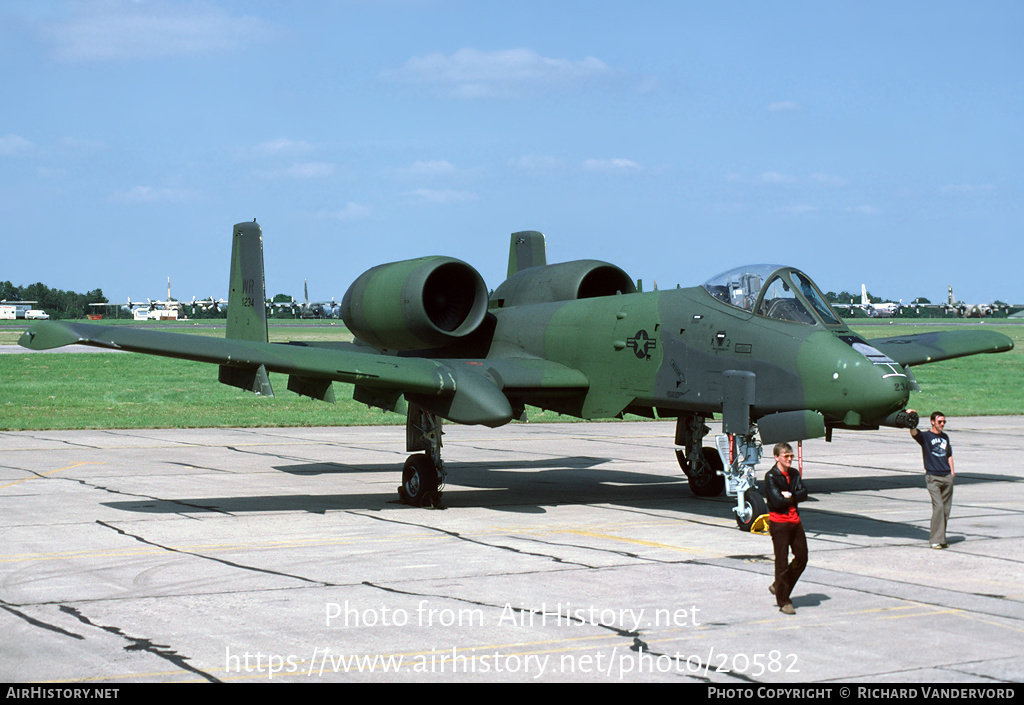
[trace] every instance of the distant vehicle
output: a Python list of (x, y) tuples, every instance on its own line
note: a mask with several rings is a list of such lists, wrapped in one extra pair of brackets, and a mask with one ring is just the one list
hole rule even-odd
[[(31, 305), (39, 302), (35, 301), (8, 301), (7, 299), (0, 301), (0, 320), (10, 320), (27, 318), (26, 314), (31, 309)], [(36, 313), (43, 313), (41, 310)]]
[(50, 317), (45, 311), (32, 309), (25, 312), (25, 320), (48, 320)]
[(944, 315), (953, 314), (961, 318), (977, 318), (990, 317), (999, 314), (1010, 316), (1014, 311), (1024, 307), (1017, 305), (1007, 304), (1002, 302), (971, 304), (956, 300), (951, 284), (948, 288), (948, 297), (946, 303), (940, 304), (916, 304), (915, 309), (925, 309), (940, 310)]
[(894, 317), (900, 312), (901, 304), (891, 302), (885, 303), (874, 303), (870, 301), (866, 289), (866, 285), (862, 283), (862, 289), (861, 308), (867, 313), (869, 317)]
[(185, 306), (190, 306), (193, 316), (197, 307), (204, 311), (212, 309), (218, 311), (226, 307), (227, 301), (223, 299), (208, 298), (200, 300), (193, 296), (192, 302), (172, 300), (170, 277), (167, 277), (167, 300), (153, 300), (147, 298), (145, 302), (133, 301), (129, 297), (126, 304), (121, 304), (105, 302), (88, 304), (94, 307), (102, 307), (118, 309), (131, 313), (134, 320), (138, 321), (153, 320), (172, 320), (187, 319), (185, 312)]
[(289, 302), (270, 303), (273, 307), (290, 309), (292, 314), (304, 319), (341, 318), (341, 306), (333, 299), (329, 302), (309, 302), (308, 282), (304, 280), (304, 300), (301, 305), (293, 299)]
[(137, 321), (152, 320), (178, 320), (180, 311), (176, 308), (154, 308), (139, 307), (133, 309), (133, 319)]
[(865, 284), (862, 284), (861, 302), (857, 304), (852, 303), (848, 304), (833, 304), (833, 308), (848, 314), (857, 309), (862, 310), (867, 316), (872, 318), (885, 317), (893, 317), (899, 314), (902, 308), (901, 303), (895, 303), (891, 302), (883, 303), (873, 303), (868, 295)]
[(956, 301), (954, 296), (951, 284), (948, 288), (948, 299), (946, 307), (946, 311), (955, 311), (959, 317), (974, 318), (978, 318), (992, 316), (995, 312), (996, 307), (991, 304), (967, 304), (961, 301)]

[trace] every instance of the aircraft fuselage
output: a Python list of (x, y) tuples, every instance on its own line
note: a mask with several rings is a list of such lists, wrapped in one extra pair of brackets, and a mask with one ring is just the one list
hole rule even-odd
[(755, 374), (755, 416), (782, 411), (813, 409), (834, 424), (872, 425), (906, 405), (909, 394), (908, 380), (899, 365), (876, 364), (839, 337), (856, 338), (845, 326), (827, 326), (772, 319), (721, 303), (701, 287), (678, 289), (521, 306), (495, 311), (496, 321), (489, 357), (527, 356), (552, 361), (582, 372), (592, 383), (583, 396), (548, 398), (542, 392), (520, 401), (587, 418), (605, 418), (624, 412), (670, 416), (685, 412), (709, 413), (722, 411), (724, 372), (731, 369)]

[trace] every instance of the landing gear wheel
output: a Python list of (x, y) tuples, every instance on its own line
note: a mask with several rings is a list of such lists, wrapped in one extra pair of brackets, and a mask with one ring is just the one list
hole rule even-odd
[(716, 449), (711, 447), (702, 447), (701, 452), (701, 459), (695, 468), (688, 462), (684, 451), (676, 450), (677, 461), (687, 477), (691, 490), (696, 497), (710, 497), (719, 496), (725, 488), (725, 477), (719, 473), (723, 470), (723, 463)]
[(398, 489), (399, 495), (402, 501), (415, 507), (440, 507), (439, 479), (437, 469), (433, 461), (425, 454), (417, 454), (409, 457), (404, 464), (402, 480), (402, 484)]
[(758, 492), (756, 488), (751, 488), (745, 494), (743, 511), (736, 515), (737, 524), (739, 529), (744, 532), (750, 532), (757, 518), (764, 514), (768, 514), (768, 509), (765, 498)]

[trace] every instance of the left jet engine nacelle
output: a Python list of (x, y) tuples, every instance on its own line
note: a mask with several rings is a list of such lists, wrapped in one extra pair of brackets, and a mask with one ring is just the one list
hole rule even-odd
[(348, 289), (341, 304), (341, 317), (354, 335), (361, 340), (376, 347), (393, 350), (412, 350), (442, 347), (467, 336), (477, 329), (485, 318), (488, 305), (488, 294), (482, 277), (472, 266), (460, 260), (447, 257), (427, 257), (380, 265), (364, 272)]

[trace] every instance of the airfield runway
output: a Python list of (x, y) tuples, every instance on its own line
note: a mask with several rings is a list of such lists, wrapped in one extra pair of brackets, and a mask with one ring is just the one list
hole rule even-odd
[(793, 596), (797, 616), (781, 615), (768, 591), (773, 569), (770, 538), (738, 532), (727, 499), (692, 498), (673, 457), (671, 422), (516, 425), (493, 430), (448, 426), (444, 449), (449, 471), (443, 511), (411, 508), (395, 501), (405, 443), (403, 428), (160, 430), (0, 433), (0, 609), (0, 681), (19, 682), (502, 681), (770, 683), (993, 683), (1024, 681), (1024, 462), (1024, 417), (950, 418), (958, 473), (947, 551), (928, 548), (929, 505), (918, 448), (905, 431), (837, 432), (833, 443), (806, 442), (804, 474), (812, 497), (801, 509), (809, 537), (810, 563)]

